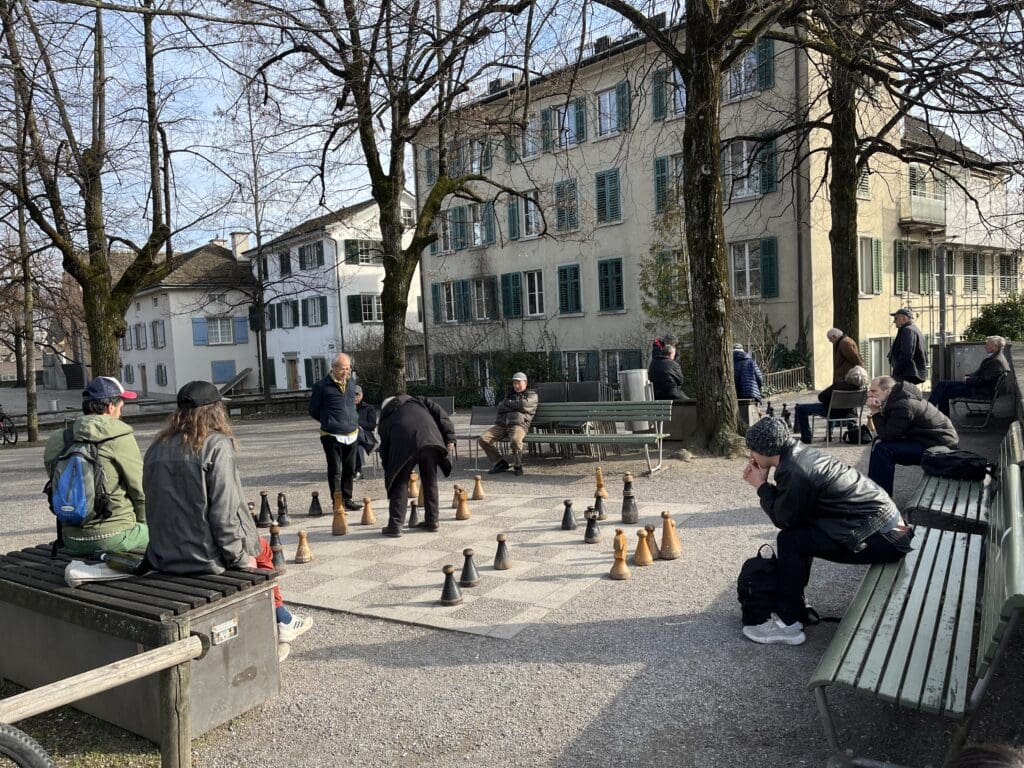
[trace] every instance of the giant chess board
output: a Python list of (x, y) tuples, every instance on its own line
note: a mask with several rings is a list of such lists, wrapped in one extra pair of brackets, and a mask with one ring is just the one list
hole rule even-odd
[[(621, 499), (606, 500), (608, 519), (600, 523), (602, 538), (598, 544), (584, 544), (584, 508), (575, 506), (579, 529), (562, 531), (563, 498), (506, 495), (470, 502), (471, 520), (455, 521), (450, 492), (442, 485), (440, 531), (404, 530), (401, 538), (382, 537), (380, 530), (387, 518), (387, 499), (373, 499), (376, 525), (359, 526), (361, 512), (349, 512), (350, 532), (344, 536), (332, 536), (330, 507), (326, 504), (323, 517), (310, 518), (295, 504), (290, 526), (281, 529), (288, 570), (279, 579), (286, 603), (308, 606), (500, 638), (510, 638), (581, 594), (598, 579), (606, 578), (613, 562), (612, 541), (616, 525), (627, 530), (631, 551), (636, 542), (635, 531), (644, 524), (654, 524), (660, 541), (662, 506), (638, 504), (640, 523), (626, 526), (619, 523)], [(439, 604), (444, 578), (441, 568), (446, 564), (455, 564), (457, 580), (463, 564), (463, 549), (472, 547), (481, 581), (477, 587), (463, 589), (463, 604), (447, 607)], [(494, 570), (493, 563), (499, 533), (507, 534), (513, 566), (507, 570)], [(315, 560), (299, 566), (293, 563), (299, 529), (306, 530)], [(677, 522), (700, 508), (695, 505), (673, 505), (670, 511)], [(672, 567), (663, 561), (653, 567)]]

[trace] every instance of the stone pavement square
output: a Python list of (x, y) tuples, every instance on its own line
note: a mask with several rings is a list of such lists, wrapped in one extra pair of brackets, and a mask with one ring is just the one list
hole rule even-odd
[[(575, 505), (581, 525), (576, 531), (561, 531), (564, 498), (508, 495), (470, 502), (472, 519), (458, 522), (442, 494), (441, 527), (438, 533), (408, 529), (400, 539), (385, 538), (379, 533), (386, 515), (387, 499), (372, 500), (378, 521), (374, 526), (359, 526), (360, 511), (349, 514), (350, 532), (347, 536), (332, 536), (330, 513), (316, 519), (293, 514), (291, 525), (281, 530), (288, 567), (280, 581), (288, 603), (340, 611), (497, 638), (508, 639), (566, 604), (608, 573), (613, 560), (611, 545), (615, 527), (626, 528), (632, 550), (636, 542), (635, 531), (647, 523), (655, 525), (660, 539), (662, 504), (638, 504), (640, 523), (626, 526), (619, 523), (621, 499), (606, 499), (608, 519), (601, 522), (602, 541), (593, 545), (584, 544), (583, 506)], [(463, 588), (463, 604), (446, 608), (438, 603), (443, 583), (442, 565), (455, 564), (457, 579), (464, 561), (462, 549), (473, 547), (482, 582), (475, 588)], [(496, 571), (493, 566), (497, 534), (506, 533), (513, 563), (508, 571)], [(299, 529), (306, 530), (315, 560), (299, 566), (292, 562)], [(701, 510), (699, 505), (687, 504), (668, 507), (679, 526), (680, 515)], [(673, 567), (670, 562), (656, 562), (653, 568)]]

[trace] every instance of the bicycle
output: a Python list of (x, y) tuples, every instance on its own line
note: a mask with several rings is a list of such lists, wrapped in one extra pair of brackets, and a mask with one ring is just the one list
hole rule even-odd
[(0, 758), (5, 758), (0, 764), (7, 765), (10, 760), (19, 768), (56, 768), (55, 764), (41, 746), (25, 733), (10, 725), (0, 724)]
[(10, 416), (6, 415), (3, 408), (0, 404), (0, 432), (2, 432), (3, 444), (16, 444), (18, 440), (18, 432), (13, 420)]

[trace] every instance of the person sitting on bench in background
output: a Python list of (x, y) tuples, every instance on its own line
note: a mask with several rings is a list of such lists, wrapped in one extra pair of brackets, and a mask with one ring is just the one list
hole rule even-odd
[(356, 385), (354, 395), (359, 427), (358, 431), (356, 461), (356, 470), (354, 479), (358, 480), (362, 479), (362, 468), (368, 455), (372, 452), (377, 445), (377, 437), (375, 433), (377, 426), (377, 414), (375, 408), (364, 400), (362, 386)]
[[(756, 643), (800, 645), (804, 642), (803, 622), (807, 612), (804, 595), (814, 557), (839, 563), (866, 564), (895, 562), (910, 551), (913, 531), (906, 526), (890, 497), (875, 483), (837, 458), (805, 446), (793, 438), (785, 422), (773, 417), (765, 417), (748, 428), (745, 439), (751, 457), (743, 471), (743, 479), (756, 490), (762, 508), (779, 530), (777, 537), (778, 576), (775, 613), (763, 624), (743, 627), (743, 635)], [(768, 482), (768, 474), (773, 468), (774, 482)]]
[[(818, 394), (819, 403), (795, 404), (795, 420), (801, 441), (806, 444), (811, 444), (813, 436), (810, 425), (810, 417), (815, 416), (824, 418), (828, 416), (829, 405), (834, 391), (856, 391), (866, 388), (869, 382), (868, 374), (862, 366), (855, 366), (847, 372), (844, 380), (826, 388)], [(856, 414), (853, 410), (832, 411), (832, 418), (854, 418)], [(831, 431), (833, 425), (829, 424), (826, 429)]]
[[(272, 553), (268, 542), (260, 536), (247, 506), (236, 462), (237, 443), (217, 388), (207, 381), (192, 381), (177, 392), (177, 410), (170, 416), (166, 427), (157, 434), (144, 459), (143, 484), (149, 499), (150, 542), (146, 557), (157, 571), (173, 574), (218, 574), (230, 568), (255, 568), (274, 570)], [(280, 662), (288, 656), (292, 641), (310, 629), (313, 619), (295, 616), (284, 606), (280, 591), (276, 585), (273, 591), (277, 622)]]
[[(536, 412), (539, 400), (537, 393), (528, 387), (527, 375), (523, 372), (517, 372), (512, 376), (511, 388), (504, 399), (499, 403), (494, 426), (482, 433), (478, 439), (479, 446), (493, 464), (488, 474), (498, 473), (513, 469), (515, 475), (523, 475), (521, 459), (523, 442)], [(493, 443), (506, 438), (510, 444), (513, 464), (509, 464)]]
[(985, 341), (986, 356), (975, 371), (965, 376), (963, 381), (947, 380), (940, 381), (933, 390), (928, 400), (942, 413), (950, 416), (950, 399), (967, 398), (992, 399), (996, 385), (1001, 376), (1011, 370), (1004, 354), (1005, 340), (1003, 336), (988, 336)]
[(654, 399), (678, 401), (690, 399), (682, 388), (684, 380), (681, 368), (676, 359), (678, 340), (673, 334), (667, 334), (654, 340), (652, 347), (652, 357), (648, 369), (648, 378), (652, 385)]

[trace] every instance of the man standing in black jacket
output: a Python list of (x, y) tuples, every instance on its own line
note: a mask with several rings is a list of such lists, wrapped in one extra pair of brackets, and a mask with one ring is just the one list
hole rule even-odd
[(914, 323), (914, 312), (908, 308), (902, 308), (891, 314), (893, 321), (897, 328), (897, 333), (889, 353), (889, 359), (892, 369), (892, 377), (897, 381), (908, 381), (915, 384), (923, 383), (927, 376), (927, 352), (923, 334)]
[[(764, 624), (742, 628), (745, 637), (757, 643), (799, 645), (805, 641), (803, 622), (806, 612), (804, 595), (814, 557), (835, 562), (857, 564), (887, 563), (899, 560), (910, 550), (913, 533), (904, 523), (897, 508), (882, 489), (855, 469), (833, 457), (803, 445), (794, 439), (785, 423), (779, 419), (767, 416), (750, 427), (746, 434), (746, 444), (751, 454), (743, 473), (744, 480), (756, 489), (761, 507), (780, 531), (777, 537), (778, 577), (775, 612)], [(768, 474), (774, 468), (774, 483), (768, 482)]]
[(451, 471), (450, 452), (454, 450), (456, 436), (452, 422), (443, 409), (430, 399), (403, 394), (384, 400), (378, 429), (380, 436), (380, 455), (385, 474), (385, 484), (389, 499), (389, 521), (381, 534), (391, 537), (400, 537), (408, 502), (408, 481), (414, 467), (418, 467), (424, 498), (424, 520), (420, 526), (435, 533), (439, 528), (439, 504), (437, 480), (438, 466), (447, 477)]
[(327, 375), (313, 386), (309, 406), (309, 415), (320, 423), (320, 439), (326, 456), (329, 487), (332, 499), (336, 491), (341, 491), (345, 508), (353, 511), (361, 509), (361, 505), (352, 499), (354, 477), (356, 470), (356, 454), (359, 431), (358, 415), (355, 402), (356, 377), (351, 366), (351, 358), (346, 353), (339, 353), (335, 358)]

